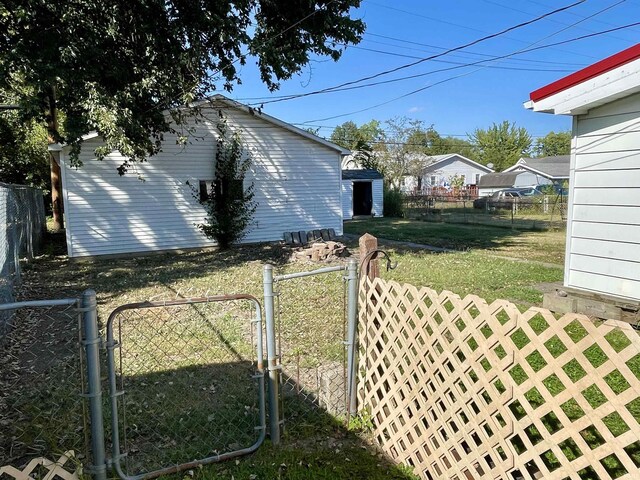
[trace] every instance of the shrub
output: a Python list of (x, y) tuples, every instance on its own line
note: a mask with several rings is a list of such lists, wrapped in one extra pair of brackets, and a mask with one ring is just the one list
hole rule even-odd
[(252, 161), (250, 153), (246, 151), (239, 133), (229, 131), (226, 121), (222, 120), (217, 126), (218, 134), (215, 157), (215, 174), (214, 181), (209, 185), (205, 185), (201, 181), (197, 191), (193, 186), (194, 196), (205, 208), (207, 215), (204, 222), (196, 226), (208, 237), (216, 241), (221, 249), (225, 249), (244, 238), (249, 231), (258, 204), (253, 200), (254, 194), (254, 183), (245, 188), (244, 183), (245, 176), (251, 165)]
[(404, 217), (404, 196), (399, 189), (393, 188), (385, 187), (383, 196), (384, 212), (384, 216), (389, 217)]

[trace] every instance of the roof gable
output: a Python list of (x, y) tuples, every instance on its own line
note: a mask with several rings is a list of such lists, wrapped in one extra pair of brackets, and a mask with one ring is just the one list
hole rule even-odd
[(531, 92), (529, 101), (524, 104), (525, 108), (540, 112), (574, 115), (586, 113), (591, 109), (596, 107), (630, 95), (640, 91), (640, 44), (638, 44), (537, 90)]
[[(262, 112), (230, 99), (220, 94), (217, 94), (205, 99), (195, 102), (190, 106), (195, 107), (203, 106), (208, 104), (214, 107), (216, 103), (231, 107), (262, 119), (272, 124), (315, 142), (336, 151), (344, 156), (351, 154), (350, 150), (344, 148), (334, 143), (324, 139), (304, 130)], [(100, 136), (95, 130), (81, 137), (83, 142)], [(67, 145), (54, 144), (49, 146), (49, 151), (59, 151)]]
[(529, 158), (523, 157), (514, 165), (504, 170), (504, 172), (512, 172), (524, 169), (536, 174), (540, 175), (553, 180), (558, 179), (565, 179), (569, 178), (570, 162), (570, 155), (563, 155), (559, 156), (552, 156), (536, 158)]
[(423, 154), (414, 154), (412, 159), (418, 159), (421, 157), (427, 161), (426, 165), (430, 170), (434, 167), (451, 159), (457, 158), (463, 162), (473, 166), (487, 173), (491, 173), (495, 171), (494, 170), (486, 166), (472, 160), (462, 155), (455, 153), (450, 154), (435, 155), (431, 156)]

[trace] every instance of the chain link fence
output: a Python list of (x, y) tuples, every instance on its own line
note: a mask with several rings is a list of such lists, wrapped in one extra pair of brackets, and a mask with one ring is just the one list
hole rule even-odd
[(264, 382), (262, 375), (262, 333), (260, 320), (256, 315), (256, 303), (251, 297), (240, 299), (194, 299), (126, 305), (115, 310), (109, 320), (107, 337), (112, 359), (110, 369), (111, 415), (117, 413), (112, 428), (112, 457), (119, 473), (129, 475), (161, 471), (176, 465), (204, 459), (216, 460), (246, 452), (260, 445), (265, 433)]
[[(20, 281), (20, 258), (25, 258), (31, 259), (37, 252), (40, 247), (46, 227), (45, 220), (44, 202), (41, 190), (26, 186), (0, 183), (0, 303), (12, 302), (14, 298), (13, 293), (14, 285)], [(9, 321), (10, 312), (0, 312), (0, 336), (4, 332)]]
[(75, 461), (85, 463), (87, 452), (85, 403), (82, 396), (85, 388), (80, 321), (81, 317), (76, 299), (37, 302), (42, 306), (0, 311), (10, 319), (10, 324), (4, 335), (0, 335), (0, 465), (23, 466), (35, 457), (59, 458), (64, 452), (75, 451)]
[(282, 370), (280, 377), (281, 404), (280, 409), (285, 435), (303, 436), (306, 431), (326, 424), (326, 414), (345, 419), (347, 412), (347, 353), (345, 341), (347, 334), (345, 271), (339, 271), (321, 275), (290, 279), (276, 283), (275, 317), (277, 333), (277, 348)]
[(472, 224), (495, 226), (502, 226), (520, 229), (534, 229), (564, 228), (566, 224), (568, 200), (565, 195), (540, 195), (518, 198), (509, 198), (494, 200), (487, 197), (459, 196), (405, 195), (404, 200), (404, 207), (405, 217), (437, 222)]

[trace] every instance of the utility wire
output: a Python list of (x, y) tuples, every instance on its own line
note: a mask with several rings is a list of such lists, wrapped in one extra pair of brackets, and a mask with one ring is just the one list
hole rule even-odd
[[(585, 2), (587, 0), (578, 0), (578, 1), (566, 6), (558, 8), (527, 21), (512, 26), (497, 32), (447, 50), (415, 61), (354, 80), (342, 83), (333, 87), (329, 87), (312, 92), (291, 96), (291, 98), (298, 98), (323, 93), (334, 90), (353, 85), (403, 70), (441, 57), (453, 52), (455, 52), (497, 37), (506, 33), (532, 24), (542, 20), (550, 16), (574, 7)], [(276, 103), (285, 99), (274, 99), (260, 103), (263, 104)]]
[[(338, 115), (310, 120), (308, 122), (316, 122), (329, 120), (367, 111), (399, 100), (439, 85), (476, 72), (482, 68), (463, 73), (417, 89), (373, 106), (368, 107), (356, 111)], [(617, 3), (609, 6), (589, 16), (578, 21), (573, 25), (576, 25), (608, 10), (626, 1), (622, 0)], [(548, 48), (551, 44), (522, 49), (507, 55), (502, 56), (502, 58), (535, 50), (542, 48)], [(572, 27), (568, 26), (531, 44), (534, 45), (539, 42), (564, 31)], [(606, 32), (596, 32), (578, 38), (587, 38), (602, 34)], [(627, 28), (631, 26), (640, 25), (640, 21), (627, 25)], [(569, 41), (556, 42), (556, 44), (562, 44)], [(622, 29), (619, 27), (609, 30), (617, 30)], [(485, 61), (479, 61), (478, 63), (482, 63)], [(449, 67), (452, 69), (458, 67)]]
[[(444, 50), (448, 49), (445, 47), (417, 42), (390, 36), (382, 35), (370, 32), (365, 32), (365, 37), (373, 36), (371, 37), (381, 38), (407, 44), (427, 47), (439, 50)], [(513, 59), (520, 62), (547, 64), (570, 66), (576, 66), (580, 67), (587, 65), (583, 63), (578, 63), (558, 62), (545, 60), (527, 59)], [(466, 50), (464, 53), (468, 55), (456, 55), (462, 58), (469, 58), (469, 55), (484, 57), (492, 57), (495, 55)], [(382, 42), (378, 42), (365, 38), (365, 41), (400, 48), (414, 50), (413, 48)], [(425, 50), (414, 49), (418, 51), (423, 51)]]

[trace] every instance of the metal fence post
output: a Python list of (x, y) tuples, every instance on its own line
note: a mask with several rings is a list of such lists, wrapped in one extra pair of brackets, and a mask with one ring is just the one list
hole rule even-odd
[(100, 375), (100, 360), (99, 355), (100, 341), (97, 318), (97, 304), (95, 291), (89, 289), (83, 292), (82, 303), (84, 338), (84, 344), (86, 359), (87, 378), (90, 421), (91, 439), (91, 448), (93, 459), (92, 467), (94, 480), (106, 480), (107, 476), (102, 405), (102, 395)]
[(279, 386), (279, 369), (276, 348), (276, 334), (274, 313), (273, 272), (273, 267), (268, 264), (264, 266), (263, 277), (265, 319), (267, 356), (269, 413), (270, 437), (272, 444), (276, 445), (280, 444)]
[(358, 284), (357, 265), (356, 260), (352, 259), (348, 262), (347, 271), (347, 280), (348, 302), (347, 313), (348, 317), (347, 366), (347, 390), (349, 411), (349, 415), (355, 415), (357, 412), (357, 370), (356, 366), (357, 358), (357, 313), (358, 291)]

